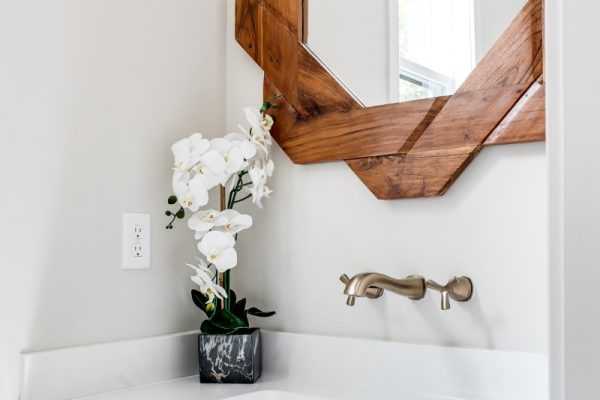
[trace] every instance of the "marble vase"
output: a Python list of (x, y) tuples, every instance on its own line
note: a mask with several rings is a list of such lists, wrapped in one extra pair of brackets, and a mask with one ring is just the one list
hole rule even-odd
[(231, 335), (222, 335), (200, 334), (198, 338), (198, 345), (200, 376), (200, 382), (205, 383), (254, 383), (260, 378), (262, 370), (261, 338), (260, 329), (255, 328)]

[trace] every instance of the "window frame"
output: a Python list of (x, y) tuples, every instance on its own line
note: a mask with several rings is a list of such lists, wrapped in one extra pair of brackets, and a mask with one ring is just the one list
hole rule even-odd
[[(399, 80), (402, 79), (402, 71), (404, 71), (434, 85), (441, 85), (446, 89), (446, 93), (439, 94), (439, 96), (452, 94), (458, 89), (455, 84), (455, 80), (440, 73), (408, 59), (400, 55), (399, 34), (398, 36), (399, 26), (398, 14), (399, 14), (398, 0), (388, 0), (388, 66), (387, 70), (388, 78), (388, 99), (390, 103), (396, 103), (400, 101), (399, 84)], [(474, 68), (479, 60), (481, 52), (481, 29), (478, 16), (480, 12), (480, 0), (471, 0), (471, 30), (472, 34), (471, 43), (472, 62)]]

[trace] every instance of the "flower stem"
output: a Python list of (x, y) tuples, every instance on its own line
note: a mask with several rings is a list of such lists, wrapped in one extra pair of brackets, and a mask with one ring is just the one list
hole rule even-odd
[[(237, 181), (227, 197), (225, 186), (220, 186), (220, 207), (221, 211), (228, 209), (233, 209), (236, 204), (249, 198), (251, 195), (246, 196), (239, 200), (236, 200), (237, 194), (246, 186), (251, 183), (244, 183), (244, 176), (248, 174), (248, 171), (243, 171), (238, 174)], [(230, 300), (231, 286), (231, 276), (230, 271), (226, 271), (226, 272), (218, 274), (218, 283), (225, 291), (227, 298), (223, 299), (219, 302), (220, 308), (230, 311), (233, 305)], [(235, 238), (237, 242), (237, 234)]]
[(227, 311), (231, 311), (232, 305), (230, 299), (231, 298), (230, 293), (231, 293), (230, 288), (231, 285), (230, 280), (230, 270), (224, 272), (224, 289), (225, 289), (228, 296), (225, 300), (225, 308)]
[(251, 193), (250, 195), (248, 195), (240, 199), (235, 201), (234, 204), (236, 204), (244, 201), (250, 198), (251, 197), (252, 197)]
[[(225, 274), (219, 272), (218, 277), (218, 282), (219, 286), (223, 287), (223, 288), (229, 297), (229, 288), (226, 284)], [(220, 186), (220, 208), (222, 212), (225, 208), (226, 202), (226, 191), (224, 186)], [(220, 302), (220, 308), (228, 310), (228, 299), (222, 299)]]
[[(245, 184), (243, 178), (249, 172), (243, 171), (238, 174), (237, 181), (229, 194), (228, 198), (226, 198), (225, 187), (221, 185), (221, 210), (228, 209), (233, 209), (236, 203), (239, 203), (250, 196), (246, 196), (238, 201), (236, 201), (237, 194), (248, 184)], [(230, 312), (233, 305), (230, 300), (231, 286), (231, 275), (229, 270), (219, 275), (219, 284), (225, 291), (228, 297), (222, 301), (222, 307)], [(237, 241), (237, 234), (236, 239)]]

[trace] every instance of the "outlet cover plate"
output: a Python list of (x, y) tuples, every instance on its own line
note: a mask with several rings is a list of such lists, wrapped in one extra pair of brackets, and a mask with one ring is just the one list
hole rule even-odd
[(122, 241), (123, 245), (122, 252), (122, 269), (149, 269), (151, 266), (151, 215), (138, 213), (123, 213), (123, 224)]

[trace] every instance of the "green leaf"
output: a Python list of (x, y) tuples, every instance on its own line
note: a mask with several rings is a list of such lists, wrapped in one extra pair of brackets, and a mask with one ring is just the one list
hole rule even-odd
[(230, 304), (235, 305), (237, 297), (235, 292), (231, 289), (230, 288), (228, 295), (230, 297), (228, 297)]
[(238, 329), (225, 329), (218, 326), (211, 322), (211, 320), (205, 320), (201, 325), (200, 329), (202, 333), (209, 334), (229, 334), (233, 333)]
[(211, 323), (220, 328), (228, 330), (234, 330), (240, 328), (247, 328), (248, 324), (241, 319), (236, 316), (229, 311), (225, 309), (220, 309), (215, 312), (210, 319)]
[(170, 195), (172, 196), (169, 196), (168, 200), (168, 204), (172, 205), (176, 203), (178, 199), (177, 198), (175, 195)]
[(250, 315), (263, 318), (270, 317), (276, 314), (276, 312), (275, 311), (265, 312), (255, 307), (253, 307), (249, 309), (248, 308), (247, 313)]
[(197, 290), (192, 290), (191, 293), (192, 299), (195, 305), (199, 308), (210, 318), (214, 313), (213, 311), (207, 309), (207, 306), (212, 303), (207, 304), (208, 298), (200, 292)]
[(246, 300), (245, 298), (240, 300), (233, 305), (232, 310), (233, 314), (239, 318), (248, 326), (249, 326), (246, 309), (245, 310), (246, 304)]

